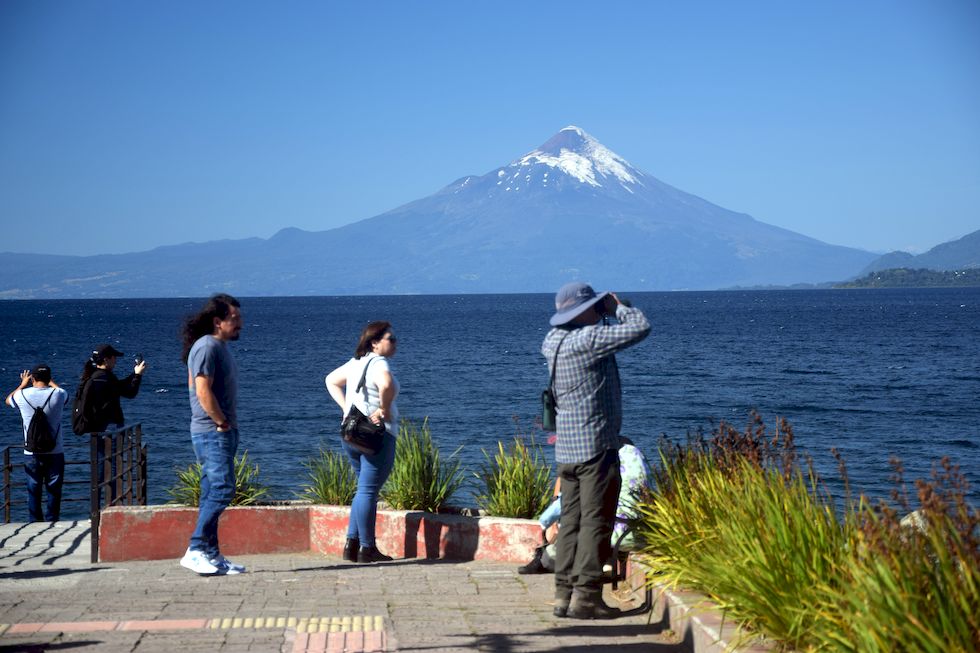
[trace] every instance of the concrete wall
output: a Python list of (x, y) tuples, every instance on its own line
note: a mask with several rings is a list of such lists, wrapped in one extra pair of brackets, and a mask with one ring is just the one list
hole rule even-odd
[[(540, 540), (540, 526), (533, 520), (465, 516), (407, 511), (378, 510), (377, 545), (384, 552), (396, 557), (491, 561), (523, 563), (529, 559)], [(219, 536), (223, 553), (230, 555), (299, 552), (309, 551), (339, 556), (345, 543), (349, 511), (347, 506), (316, 506), (298, 504), (286, 506), (252, 506), (227, 508), (219, 523)], [(197, 508), (151, 506), (147, 507), (112, 507), (102, 513), (99, 531), (99, 561), (106, 562), (178, 558), (183, 555), (197, 519)]]

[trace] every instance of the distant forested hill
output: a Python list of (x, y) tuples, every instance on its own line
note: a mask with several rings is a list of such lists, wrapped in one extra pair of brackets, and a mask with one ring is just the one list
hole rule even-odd
[(970, 269), (980, 267), (980, 230), (966, 235), (959, 239), (940, 244), (920, 255), (913, 255), (907, 252), (896, 251), (881, 256), (861, 271), (860, 275), (868, 275), (875, 272), (898, 269), (917, 270), (921, 268), (933, 270), (953, 271)]
[(975, 268), (966, 270), (946, 271), (939, 271), (923, 269), (894, 268), (871, 273), (854, 281), (834, 285), (835, 288), (889, 288), (912, 287), (980, 287), (980, 269)]

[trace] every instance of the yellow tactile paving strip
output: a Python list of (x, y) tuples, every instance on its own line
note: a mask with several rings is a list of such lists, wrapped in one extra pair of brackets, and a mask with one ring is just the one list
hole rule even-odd
[(272, 628), (294, 628), (299, 632), (313, 633), (320, 632), (367, 632), (384, 630), (384, 620), (382, 616), (373, 615), (365, 616), (358, 616), (301, 618), (293, 617), (242, 617), (210, 619), (207, 626), (212, 629), (249, 629)]

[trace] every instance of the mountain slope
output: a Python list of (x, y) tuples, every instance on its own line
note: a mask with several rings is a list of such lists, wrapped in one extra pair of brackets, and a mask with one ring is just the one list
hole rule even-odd
[(959, 239), (938, 245), (926, 252), (917, 256), (904, 252), (893, 252), (886, 254), (875, 260), (860, 273), (862, 277), (873, 272), (895, 268), (924, 269), (943, 271), (964, 270), (976, 268), (980, 268), (980, 230), (966, 235)]
[(246, 295), (498, 292), (550, 292), (571, 279), (586, 279), (597, 286), (633, 290), (707, 289), (720, 287), (815, 282), (852, 277), (874, 258), (868, 252), (826, 244), (718, 206), (670, 186), (637, 169), (577, 127), (567, 127), (529, 154), (481, 176), (465, 176), (430, 196), (344, 227), (316, 233), (287, 228), (271, 238), (172, 246), (136, 254), (94, 257), (59, 257), (27, 279), (8, 276), (20, 266), (8, 255), (0, 255), (0, 297), (70, 296), (163, 296), (202, 295), (220, 290)]

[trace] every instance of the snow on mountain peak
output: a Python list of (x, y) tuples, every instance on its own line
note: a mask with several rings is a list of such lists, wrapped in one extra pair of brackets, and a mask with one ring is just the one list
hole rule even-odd
[(541, 146), (514, 163), (510, 167), (530, 166), (540, 164), (558, 169), (583, 183), (598, 187), (602, 186), (602, 180), (610, 177), (616, 179), (623, 188), (632, 192), (628, 185), (638, 184), (637, 172), (627, 161), (608, 149), (583, 130), (575, 126), (567, 126)]

